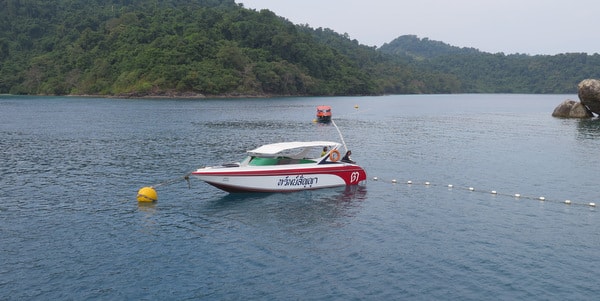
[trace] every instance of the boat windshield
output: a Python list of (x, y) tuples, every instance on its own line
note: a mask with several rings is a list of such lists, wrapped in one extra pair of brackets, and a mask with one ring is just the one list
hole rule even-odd
[(256, 157), (252, 156), (248, 164), (248, 165), (255, 166), (267, 166), (276, 165), (297, 164), (301, 164), (316, 163), (316, 161), (309, 159), (296, 159), (288, 157), (278, 157), (272, 158), (260, 157)]

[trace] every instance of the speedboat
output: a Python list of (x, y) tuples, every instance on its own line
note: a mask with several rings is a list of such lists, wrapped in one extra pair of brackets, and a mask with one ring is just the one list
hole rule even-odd
[(317, 106), (317, 111), (316, 118), (317, 116), (317, 121), (321, 123), (327, 123), (331, 122), (332, 114), (331, 108), (330, 106), (322, 105), (321, 106)]
[(228, 192), (289, 192), (341, 186), (356, 185), (366, 180), (366, 172), (359, 166), (352, 161), (344, 162), (341, 158), (339, 149), (342, 145), (336, 142), (324, 141), (312, 141), (308, 142), (286, 142), (264, 145), (255, 149), (247, 151), (247, 157), (241, 162), (223, 164), (218, 166), (202, 167), (190, 174), (211, 185)]

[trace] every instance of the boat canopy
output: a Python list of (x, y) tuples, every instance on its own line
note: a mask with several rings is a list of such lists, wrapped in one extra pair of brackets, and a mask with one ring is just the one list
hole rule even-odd
[(317, 147), (321, 147), (321, 148), (326, 146), (330, 149), (335, 149), (339, 148), (341, 144), (336, 142), (326, 141), (317, 141), (301, 142), (295, 141), (297, 142), (286, 142), (270, 144), (264, 145), (255, 149), (247, 151), (249, 155), (254, 156), (273, 156), (285, 151), (296, 149), (301, 149), (301, 151), (305, 149), (309, 149)]

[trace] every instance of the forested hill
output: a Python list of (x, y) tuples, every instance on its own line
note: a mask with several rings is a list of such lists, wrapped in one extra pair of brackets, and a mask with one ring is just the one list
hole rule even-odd
[(387, 93), (414, 93), (459, 92), (449, 87), (459, 87), (456, 78), (433, 71), (417, 71), (393, 58), (330, 30), (293, 24), (267, 10), (258, 11), (247, 9), (231, 0), (166, 0), (160, 1), (128, 0), (0, 0), (0, 93), (61, 95), (69, 94), (120, 95), (314, 95), (367, 95)]
[(425, 38), (421, 39), (414, 35), (405, 35), (397, 38), (390, 42), (385, 44), (379, 48), (380, 51), (402, 57), (406, 57), (417, 60), (423, 60), (430, 59), (442, 56), (463, 55), (478, 55), (482, 53), (479, 50), (474, 48), (462, 48), (450, 45), (440, 41), (436, 41)]
[(72, 94), (135, 96), (162, 95), (168, 96), (203, 95), (209, 96), (264, 95), (362, 95), (424, 93), (573, 93), (579, 80), (591, 77), (600, 78), (600, 59), (599, 55), (569, 54), (553, 56), (506, 55), (484, 53), (472, 48), (461, 48), (413, 36), (403, 36), (378, 49), (366, 46), (332, 30), (294, 24), (268, 10), (256, 11), (230, 0), (0, 0), (0, 93), (61, 95)]
[(381, 52), (396, 56), (408, 62), (412, 68), (419, 70), (430, 70), (455, 75), (460, 83), (459, 90), (469, 93), (577, 93), (577, 83), (587, 78), (600, 78), (600, 54), (571, 53), (554, 55), (530, 55), (520, 54), (486, 53), (473, 48), (461, 48), (425, 38), (421, 39), (413, 35), (406, 35), (398, 38), (379, 48)]

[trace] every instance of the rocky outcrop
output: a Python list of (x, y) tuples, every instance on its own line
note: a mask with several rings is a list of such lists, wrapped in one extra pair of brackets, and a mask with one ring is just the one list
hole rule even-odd
[(579, 83), (578, 88), (578, 95), (581, 102), (584, 105), (591, 111), (596, 114), (600, 115), (600, 80), (594, 79), (585, 79)]
[(589, 118), (594, 117), (594, 113), (600, 116), (600, 80), (596, 79), (585, 79), (578, 84), (578, 96), (581, 102), (577, 102), (572, 100), (566, 100), (553, 110), (552, 116), (566, 118)]
[(572, 100), (566, 100), (556, 107), (552, 114), (553, 117), (570, 118), (590, 118), (594, 116), (592, 112), (585, 106), (580, 102)]

